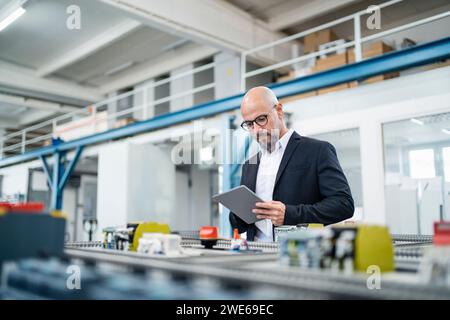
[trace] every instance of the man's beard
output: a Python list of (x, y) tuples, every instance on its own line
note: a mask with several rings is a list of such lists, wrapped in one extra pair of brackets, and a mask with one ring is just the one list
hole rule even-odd
[(256, 135), (256, 139), (259, 144), (261, 147), (269, 152), (272, 152), (275, 148), (276, 142), (278, 142), (280, 135), (280, 130), (276, 129), (274, 129), (270, 131), (264, 130), (259, 131)]

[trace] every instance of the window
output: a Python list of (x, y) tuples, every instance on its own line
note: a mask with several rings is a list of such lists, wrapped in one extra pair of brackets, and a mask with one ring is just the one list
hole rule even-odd
[(410, 177), (417, 179), (432, 178), (436, 175), (435, 171), (434, 158), (434, 149), (421, 149), (419, 150), (413, 150), (409, 151)]
[[(383, 124), (383, 136), (384, 152), (386, 221), (392, 233), (399, 234), (433, 234), (433, 223), (441, 219), (441, 213), (446, 220), (450, 217), (450, 141), (449, 137), (450, 119), (450, 112), (426, 115)], [(445, 178), (446, 183), (442, 183)]]
[(350, 186), (355, 205), (354, 220), (360, 220), (363, 218), (363, 214), (362, 210), (363, 206), (362, 183), (360, 148), (360, 138), (359, 129), (355, 128), (353, 129), (349, 129), (315, 135), (311, 136), (314, 138), (330, 142), (336, 149), (339, 161)]

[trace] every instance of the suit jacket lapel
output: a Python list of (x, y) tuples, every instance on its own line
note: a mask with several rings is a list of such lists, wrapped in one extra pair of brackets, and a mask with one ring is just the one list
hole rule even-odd
[(255, 164), (251, 161), (254, 159), (250, 159), (249, 163), (247, 165), (246, 163), (247, 169), (247, 180), (248, 178), (247, 183), (248, 188), (254, 192), (255, 192), (256, 186), (257, 175), (260, 162), (261, 153), (260, 152), (256, 155), (257, 159), (257, 163)]
[(283, 155), (276, 177), (274, 188), (274, 190), (276, 186), (278, 181), (286, 167), (289, 160), (298, 146), (301, 138), (301, 136), (295, 132), (294, 131), (286, 147), (286, 149)]

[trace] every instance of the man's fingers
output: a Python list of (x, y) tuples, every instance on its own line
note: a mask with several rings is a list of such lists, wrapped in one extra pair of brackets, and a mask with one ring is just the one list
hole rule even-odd
[(256, 205), (255, 206), (259, 208), (263, 208), (272, 209), (276, 206), (273, 203), (269, 202), (258, 202), (254, 204)]
[(259, 214), (272, 215), (276, 215), (277, 213), (277, 211), (272, 209), (253, 209), (253, 213)]

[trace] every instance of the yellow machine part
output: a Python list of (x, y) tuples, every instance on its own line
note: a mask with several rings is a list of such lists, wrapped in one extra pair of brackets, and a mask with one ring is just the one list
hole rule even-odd
[(368, 226), (360, 225), (358, 228), (355, 243), (355, 262), (354, 260), (355, 269), (359, 271), (366, 272), (368, 267), (374, 265), (379, 267), (382, 272), (394, 271), (394, 257), (392, 239), (387, 227), (379, 226)]
[(133, 241), (132, 245), (130, 247), (130, 251), (137, 251), (139, 240), (145, 232), (146, 233), (157, 233), (170, 234), (170, 229), (168, 225), (169, 224), (162, 224), (154, 222), (142, 222), (144, 223), (139, 223), (134, 232)]
[(67, 219), (67, 215), (63, 212), (59, 210), (54, 210), (50, 212), (50, 215), (55, 218), (58, 218)]
[(323, 224), (315, 223), (309, 223), (308, 226), (309, 229), (320, 229), (324, 227), (324, 225)]

